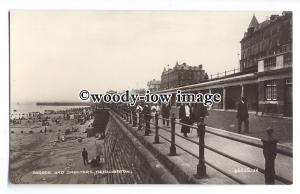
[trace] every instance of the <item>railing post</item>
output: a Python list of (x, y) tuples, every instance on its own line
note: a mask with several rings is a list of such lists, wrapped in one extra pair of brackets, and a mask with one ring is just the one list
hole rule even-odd
[(134, 128), (137, 124), (137, 115), (135, 111), (134, 110), (132, 116), (133, 122), (133, 126)]
[(204, 142), (205, 136), (205, 126), (206, 126), (204, 122), (204, 118), (202, 117), (201, 116), (200, 121), (198, 124), (199, 143), (199, 159), (197, 167), (197, 174), (194, 176), (197, 178), (204, 178), (202, 177), (206, 176), (206, 170), (205, 161), (204, 150), (205, 140)]
[(265, 159), (265, 184), (275, 184), (275, 160), (277, 152), (277, 146), (278, 140), (272, 137), (273, 129), (269, 128), (267, 130), (267, 135), (268, 135), (266, 139), (262, 139), (263, 145), (263, 152)]
[(130, 108), (129, 111), (129, 124), (132, 124), (132, 112)]
[(159, 142), (158, 127), (158, 115), (156, 112), (155, 117), (155, 133), (154, 144), (158, 144)]
[(144, 114), (145, 129), (145, 132), (144, 136), (149, 136), (150, 132), (150, 124), (151, 116), (148, 114)]
[(142, 126), (141, 121), (141, 113), (139, 111), (139, 113), (138, 116), (139, 114), (138, 119), (138, 130), (141, 130)]
[(171, 119), (171, 142), (170, 151), (169, 155), (171, 156), (175, 156), (176, 154), (175, 138), (175, 119), (174, 114), (173, 112)]

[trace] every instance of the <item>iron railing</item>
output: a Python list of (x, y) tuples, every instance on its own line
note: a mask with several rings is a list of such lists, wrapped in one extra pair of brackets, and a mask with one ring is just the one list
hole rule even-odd
[[(196, 176), (197, 178), (201, 178), (206, 176), (206, 165), (220, 172), (231, 179), (240, 184), (247, 184), (238, 178), (207, 161), (204, 154), (205, 150), (206, 149), (252, 169), (257, 169), (260, 173), (264, 174), (265, 180), (265, 184), (275, 184), (275, 179), (285, 184), (292, 184), (292, 181), (285, 178), (281, 176), (275, 174), (275, 162), (276, 154), (279, 153), (285, 156), (293, 157), (292, 153), (284, 150), (278, 149), (277, 146), (278, 140), (274, 139), (270, 133), (267, 139), (261, 139), (262, 144), (257, 143), (240, 139), (235, 137), (223, 135), (206, 129), (203, 117), (197, 126), (181, 123), (176, 121), (174, 114), (169, 119), (160, 117), (156, 114), (154, 123), (149, 120), (153, 117), (150, 115), (144, 115), (140, 112), (138, 117), (134, 111), (128, 108), (120, 107), (111, 107), (115, 112), (135, 128), (137, 125), (140, 130), (144, 124), (145, 126), (145, 136), (149, 135), (150, 131), (150, 125), (154, 125), (155, 129), (154, 144), (160, 143), (159, 137), (171, 143), (169, 155), (172, 156), (178, 155), (176, 153), (176, 146), (192, 156), (198, 159), (198, 162)], [(257, 148), (261, 148), (265, 159), (265, 167), (264, 169), (258, 166), (249, 163), (233, 156), (211, 147), (205, 144), (205, 134), (206, 132), (216, 136), (234, 141), (252, 146)], [(199, 142), (193, 140), (186, 137), (175, 132), (175, 124), (180, 125), (184, 125), (193, 129), (198, 130), (199, 134)], [(177, 136), (197, 145), (198, 145), (199, 149), (199, 154), (197, 155), (188, 150), (180, 145), (176, 144), (175, 136)], [(164, 127), (158, 125), (158, 120), (164, 120), (170, 122), (171, 126), (171, 129)], [(159, 134), (159, 129), (163, 130), (170, 133), (170, 139), (166, 138), (166, 137)], [(145, 119), (145, 116), (148, 116), (148, 119)]]

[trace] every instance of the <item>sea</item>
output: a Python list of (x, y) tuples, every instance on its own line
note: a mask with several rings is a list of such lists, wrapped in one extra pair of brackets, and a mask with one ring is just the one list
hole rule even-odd
[(11, 103), (10, 108), (11, 115), (13, 113), (17, 113), (26, 114), (32, 112), (37, 112), (44, 113), (46, 109), (47, 110), (55, 110), (53, 111), (65, 110), (74, 108), (89, 107), (87, 106), (72, 106), (74, 105), (70, 106), (62, 106), (44, 105), (38, 105), (34, 102), (25, 102), (21, 103), (20, 102), (16, 103)]

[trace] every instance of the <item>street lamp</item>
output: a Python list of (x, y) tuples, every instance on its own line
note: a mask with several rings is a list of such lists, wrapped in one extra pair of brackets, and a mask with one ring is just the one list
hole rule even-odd
[(169, 63), (167, 66), (167, 77), (168, 85), (168, 90), (170, 86), (169, 83), (169, 70), (168, 72), (169, 68)]
[(238, 63), (238, 70), (240, 67), (240, 61), (239, 63), (240, 59), (240, 53), (237, 53)]

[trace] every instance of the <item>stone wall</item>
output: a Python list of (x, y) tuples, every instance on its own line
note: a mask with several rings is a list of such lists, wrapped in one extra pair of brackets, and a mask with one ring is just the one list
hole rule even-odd
[(107, 184), (139, 184), (174, 183), (178, 183), (177, 181), (165, 168), (139, 141), (127, 128), (123, 123), (119, 121), (117, 117), (110, 113), (110, 117), (106, 129), (106, 137), (104, 141), (104, 151), (106, 170), (125, 170), (132, 173), (111, 173), (107, 174)]

